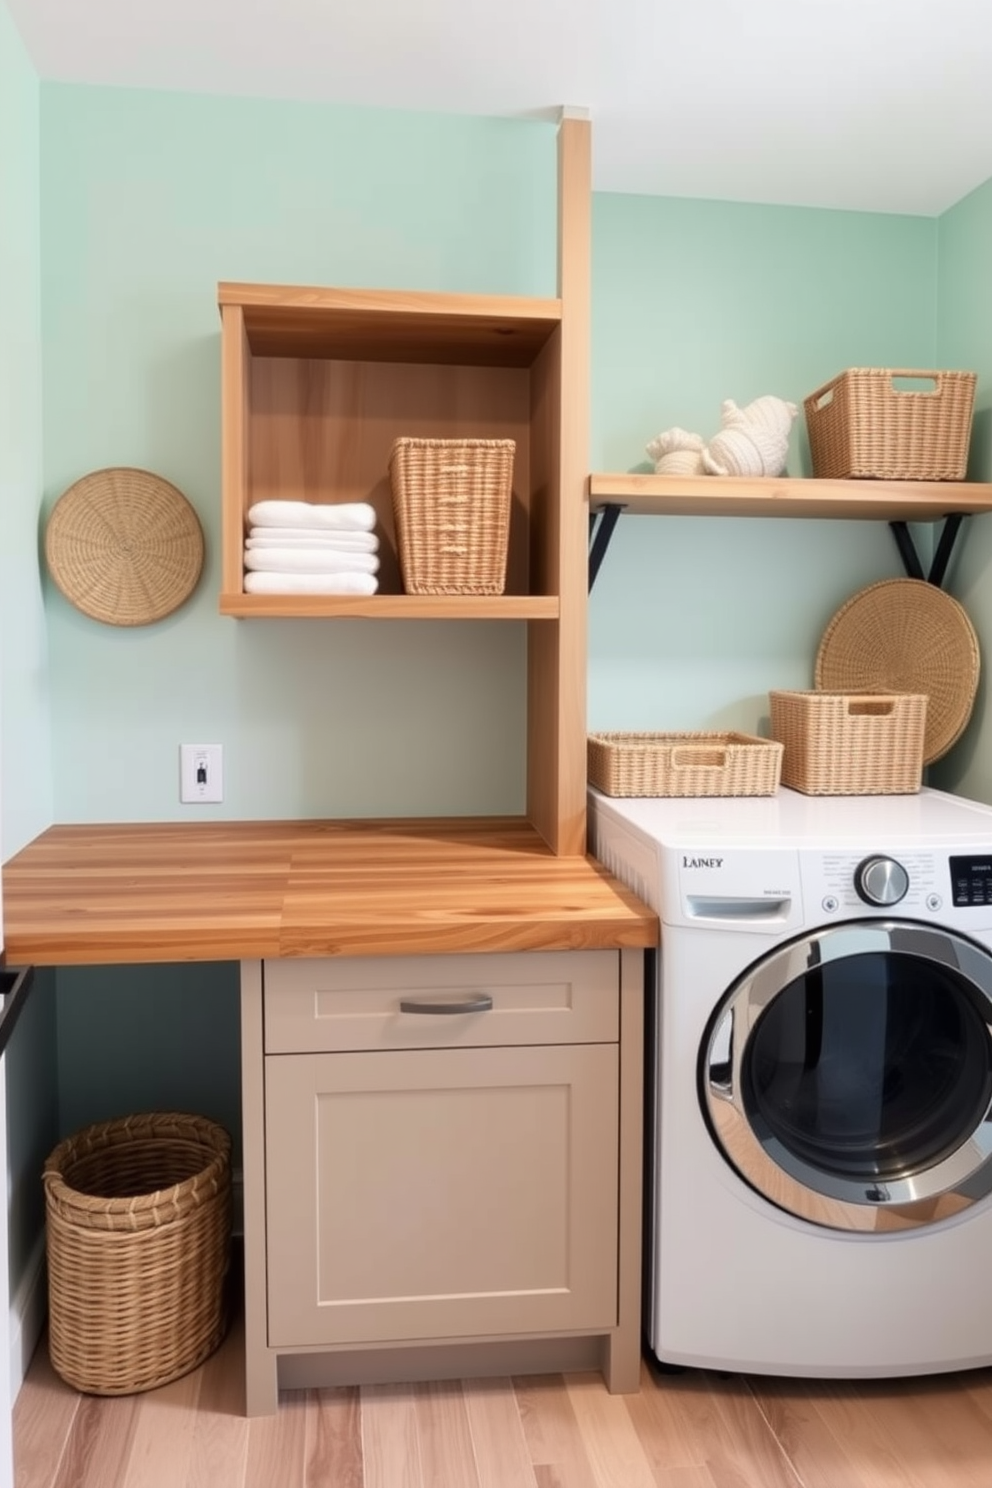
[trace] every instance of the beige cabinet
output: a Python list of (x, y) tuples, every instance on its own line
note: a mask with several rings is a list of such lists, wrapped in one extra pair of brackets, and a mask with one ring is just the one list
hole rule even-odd
[(254, 962), (243, 964), (248, 1408), (252, 1414), (274, 1409), (278, 1386), (572, 1367), (602, 1368), (614, 1389), (636, 1389), (639, 1353), (638, 1274), (642, 956), (635, 952), (593, 951)]

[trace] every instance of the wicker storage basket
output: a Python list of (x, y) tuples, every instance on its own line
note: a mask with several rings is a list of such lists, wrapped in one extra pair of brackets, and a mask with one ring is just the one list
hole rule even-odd
[(771, 691), (771, 735), (783, 743), (782, 784), (809, 795), (878, 795), (915, 793), (921, 787), (927, 696), (919, 694), (878, 694), (817, 691)]
[[(803, 400), (814, 476), (824, 478), (863, 478), (962, 481), (966, 475), (977, 374), (971, 372), (876, 369), (848, 369)], [(919, 379), (922, 386), (917, 390), (898, 390), (893, 379)]]
[(85, 1393), (121, 1396), (157, 1387), (192, 1370), (220, 1345), (227, 1328), (226, 1274), (229, 1262), (231, 1225), (231, 1139), (223, 1128), (199, 1116), (154, 1112), (93, 1125), (60, 1143), (49, 1156), (44, 1173), (49, 1284), (49, 1347), (53, 1367), (66, 1382)]
[(783, 751), (780, 743), (740, 733), (696, 732), (652, 733), (617, 732), (590, 734), (587, 740), (587, 762), (589, 783), (611, 797), (654, 797), (754, 796), (774, 794), (778, 788)]
[(398, 553), (405, 591), (410, 594), (503, 594), (505, 587), (515, 440), (454, 440), (399, 438), (393, 443), (389, 463)]

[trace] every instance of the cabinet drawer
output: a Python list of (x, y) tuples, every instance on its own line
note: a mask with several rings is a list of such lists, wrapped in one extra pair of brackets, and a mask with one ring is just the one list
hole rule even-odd
[(610, 1328), (617, 1319), (618, 1047), (604, 1043), (567, 1046), (281, 1056), (266, 1058), (266, 1116), (269, 1344), (290, 1347)]
[(407, 958), (332, 958), (266, 961), (263, 966), (265, 1046), (266, 1053), (321, 1052), (615, 1042), (619, 1035), (619, 959), (616, 951), (454, 955)]

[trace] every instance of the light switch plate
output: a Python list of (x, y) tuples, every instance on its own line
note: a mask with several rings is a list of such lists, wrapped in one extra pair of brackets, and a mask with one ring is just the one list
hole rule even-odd
[(180, 799), (182, 803), (218, 803), (223, 801), (222, 746), (218, 744), (200, 745), (180, 744)]

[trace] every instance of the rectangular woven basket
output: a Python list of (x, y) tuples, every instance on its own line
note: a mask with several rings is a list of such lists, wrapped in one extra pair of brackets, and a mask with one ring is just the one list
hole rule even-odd
[(393, 442), (389, 465), (399, 560), (405, 591), (410, 594), (502, 594), (505, 588), (515, 440), (468, 439), (464, 440), (420, 439), (402, 437)]
[(142, 1392), (162, 1385), (196, 1368), (223, 1340), (229, 1319), (225, 1280), (229, 1268), (232, 1209), (230, 1135), (217, 1123), (186, 1113), (155, 1112), (95, 1124), (62, 1141), (49, 1156), (44, 1173), (49, 1300), (49, 1352), (54, 1369), (68, 1384), (85, 1393), (110, 1396)]
[(783, 743), (782, 784), (809, 795), (878, 795), (915, 793), (921, 788), (927, 697), (921, 694), (875, 694), (820, 691), (772, 691), (770, 697), (772, 736)]
[[(977, 374), (964, 371), (857, 368), (845, 371), (803, 400), (814, 476), (822, 478), (863, 478), (961, 481), (966, 476)], [(915, 380), (921, 385), (915, 389), (898, 389), (894, 380)]]
[(589, 783), (611, 797), (681, 797), (774, 795), (778, 787), (783, 750), (778, 742), (735, 732), (692, 731), (667, 733), (612, 732), (590, 734), (587, 739), (587, 767)]

